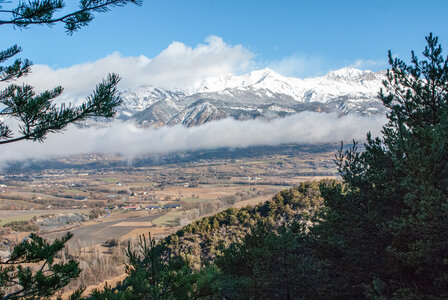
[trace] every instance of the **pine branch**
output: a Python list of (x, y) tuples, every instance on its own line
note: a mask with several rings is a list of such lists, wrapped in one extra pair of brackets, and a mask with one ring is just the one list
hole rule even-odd
[(87, 101), (78, 107), (67, 107), (63, 104), (57, 109), (51, 101), (62, 93), (62, 88), (58, 87), (51, 91), (47, 91), (35, 97), (32, 87), (28, 86), (21, 87), (12, 85), (0, 95), (0, 101), (7, 106), (6, 113), (20, 120), (22, 124), (20, 127), (21, 136), (12, 139), (10, 130), (7, 136), (2, 136), (0, 127), (0, 139), (4, 137), (4, 140), (0, 140), (0, 144), (5, 144), (25, 140), (42, 141), (48, 133), (53, 133), (62, 131), (68, 124), (75, 123), (93, 117), (104, 117), (109, 118), (115, 116), (115, 108), (121, 104), (122, 100), (117, 96), (118, 92), (116, 87), (120, 79), (118, 75), (114, 74), (110, 74), (107, 79), (98, 85), (93, 93), (87, 97)]
[(0, 25), (5, 25), (10, 24), (22, 28), (26, 28), (32, 25), (45, 25), (52, 26), (57, 23), (64, 23), (68, 34), (70, 34), (91, 22), (94, 17), (92, 12), (100, 13), (108, 11), (110, 7), (120, 7), (131, 3), (137, 5), (141, 5), (143, 0), (80, 0), (79, 6), (79, 10), (59, 17), (53, 17), (54, 13), (61, 10), (66, 6), (63, 0), (34, 0), (27, 3), (23, 2), (16, 8), (10, 11), (6, 10), (0, 12), (11, 14), (12, 18), (9, 20), (0, 20)]
[[(16, 59), (12, 65), (5, 67), (0, 65), (0, 82), (4, 82), (19, 78), (30, 73), (31, 69), (32, 62), (26, 59), (22, 61), (21, 59)], [(0, 63), (2, 63), (8, 59), (16, 55), (22, 51), (22, 49), (16, 45), (15, 45), (3, 51), (0, 51)]]

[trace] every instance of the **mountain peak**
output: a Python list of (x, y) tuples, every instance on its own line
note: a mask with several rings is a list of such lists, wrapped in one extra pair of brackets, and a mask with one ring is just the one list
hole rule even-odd
[(170, 91), (154, 87), (146, 88), (136, 91), (131, 90), (121, 94), (125, 102), (121, 109), (124, 120), (142, 110), (146, 112), (135, 116), (141, 122), (147, 121), (149, 125), (155, 124), (195, 126), (211, 121), (231, 117), (238, 120), (243, 120), (261, 117), (270, 118), (274, 116), (280, 117), (307, 110), (344, 113), (357, 112), (367, 115), (385, 112), (382, 104), (377, 98), (378, 92), (382, 86), (382, 80), (385, 72), (376, 72), (347, 68), (332, 71), (321, 77), (301, 79), (283, 76), (268, 68), (240, 75), (228, 75), (207, 78), (187, 90), (179, 91)]
[(353, 68), (345, 67), (347, 68), (343, 68), (336, 70), (331, 71), (327, 73), (324, 77), (328, 79), (339, 80), (351, 80), (370, 79), (374, 79), (371, 77), (376, 77), (374, 72), (373, 72), (369, 70), (362, 70)]
[(269, 68), (265, 68), (260, 70), (256, 70), (240, 76), (230, 75), (230, 74), (218, 77), (213, 77), (204, 79), (200, 84), (196, 92), (215, 92), (222, 91), (229, 88), (243, 88), (258, 84), (262, 82), (268, 78), (282, 78), (282, 76)]
[(259, 70), (255, 70), (248, 73), (247, 75), (260, 76), (265, 76), (271, 74), (277, 74), (276, 72), (271, 69), (266, 67), (266, 68), (261, 69)]
[(242, 77), (246, 77), (252, 79), (255, 83), (252, 84), (258, 83), (268, 78), (283, 78), (283, 76), (281, 75), (269, 68), (264, 68), (262, 69), (253, 71), (245, 75), (242, 75)]

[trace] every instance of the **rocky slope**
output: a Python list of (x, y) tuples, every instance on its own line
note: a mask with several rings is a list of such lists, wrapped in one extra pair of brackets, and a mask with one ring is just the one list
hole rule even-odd
[(186, 126), (196, 126), (212, 121), (231, 117), (238, 120), (244, 120), (262, 117), (267, 118), (276, 118), (303, 111), (336, 112), (343, 114), (355, 112), (365, 115), (384, 114), (384, 109), (377, 97), (384, 78), (384, 72), (376, 72), (345, 68), (340, 70), (332, 71), (321, 77), (302, 79), (282, 76), (269, 69), (265, 69), (238, 76), (231, 75), (214, 78), (207, 78), (195, 87), (177, 91), (171, 91), (160, 88), (147, 86), (132, 90), (126, 90), (121, 93), (124, 102), (119, 112), (119, 117), (124, 120), (131, 120), (143, 125), (156, 127), (160, 126), (182, 124)]

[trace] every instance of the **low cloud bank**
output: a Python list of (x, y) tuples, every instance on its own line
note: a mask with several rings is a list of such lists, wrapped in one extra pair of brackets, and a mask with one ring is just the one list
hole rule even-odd
[(72, 126), (62, 134), (51, 134), (44, 143), (19, 142), (2, 146), (2, 154), (0, 158), (0, 163), (4, 163), (14, 160), (37, 159), (46, 159), (57, 156), (66, 156), (76, 154), (94, 153), (119, 154), (129, 160), (153, 154), (171, 153), (180, 151), (213, 149), (223, 147), (233, 148), (266, 145), (277, 145), (285, 143), (322, 143), (344, 141), (349, 142), (353, 139), (364, 140), (367, 132), (371, 131), (374, 136), (379, 136), (382, 125), (386, 123), (385, 117), (363, 117), (359, 115), (351, 114), (340, 117), (335, 113), (302, 112), (288, 117), (268, 121), (259, 119), (244, 121), (229, 119), (207, 123), (201, 126), (188, 128), (178, 125), (172, 127), (152, 128), (140, 128), (131, 123), (121, 123), (116, 121), (103, 128), (92, 127), (80, 129)]

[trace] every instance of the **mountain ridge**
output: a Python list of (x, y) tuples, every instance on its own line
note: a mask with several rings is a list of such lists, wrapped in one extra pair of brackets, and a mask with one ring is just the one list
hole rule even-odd
[[(206, 78), (193, 87), (173, 91), (158, 87), (146, 86), (121, 92), (120, 95), (124, 101), (119, 110), (119, 117), (123, 120), (130, 120), (144, 126), (160, 126), (182, 124), (186, 126), (198, 126), (208, 122), (230, 117), (239, 120), (243, 120), (259, 118), (278, 118), (303, 111), (336, 112), (340, 114), (357, 113), (369, 116), (384, 113), (384, 109), (377, 96), (385, 76), (384, 70), (377, 72), (347, 68), (331, 71), (323, 76), (303, 79), (283, 76), (268, 68), (241, 75), (228, 75)], [(206, 108), (193, 108), (196, 103), (208, 103)]]

